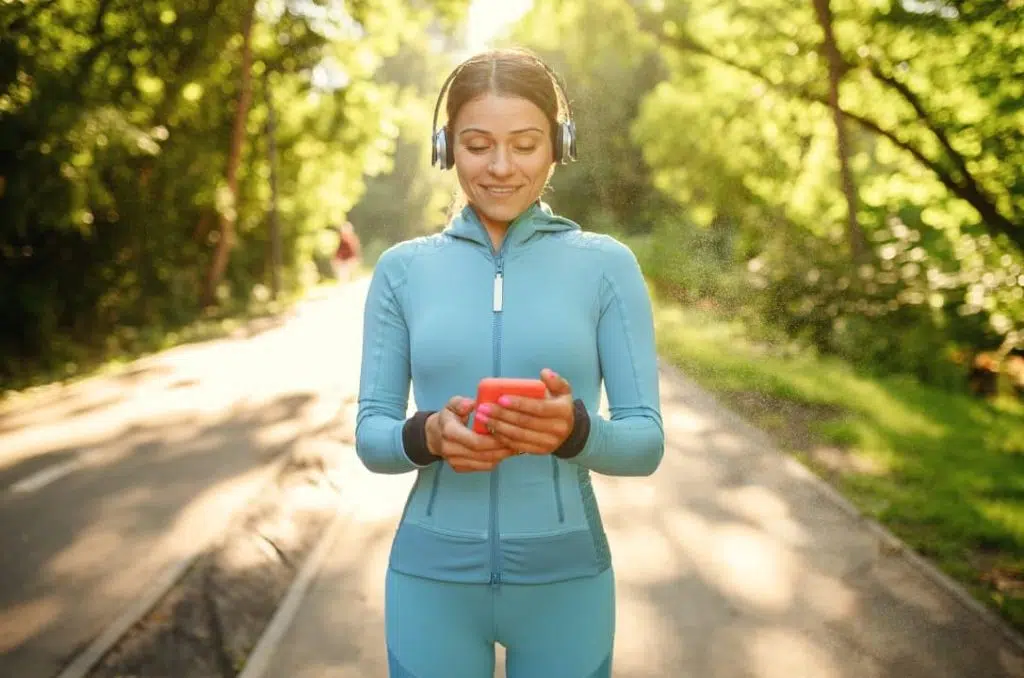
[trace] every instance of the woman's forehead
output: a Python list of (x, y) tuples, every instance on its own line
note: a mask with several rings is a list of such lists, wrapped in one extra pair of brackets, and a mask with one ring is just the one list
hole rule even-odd
[(519, 132), (531, 129), (545, 131), (549, 129), (549, 123), (543, 111), (531, 101), (522, 97), (487, 93), (465, 103), (458, 112), (454, 124), (457, 135), (466, 131), (475, 130), (494, 134)]

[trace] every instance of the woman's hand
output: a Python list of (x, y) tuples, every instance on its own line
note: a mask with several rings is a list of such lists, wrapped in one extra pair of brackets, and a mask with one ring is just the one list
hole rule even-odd
[(569, 382), (548, 368), (541, 371), (540, 377), (547, 387), (548, 395), (543, 399), (514, 396), (502, 396), (496, 404), (485, 403), (477, 409), (476, 418), (487, 426), (494, 440), (503, 446), (521, 452), (541, 455), (550, 454), (561, 446), (571, 433), (575, 422), (573, 393)]
[(427, 446), (431, 453), (444, 459), (456, 472), (489, 471), (496, 467), (500, 462), (516, 453), (491, 436), (478, 434), (466, 426), (476, 402), (467, 398), (456, 396), (451, 399), (443, 410), (433, 414), (426, 421)]

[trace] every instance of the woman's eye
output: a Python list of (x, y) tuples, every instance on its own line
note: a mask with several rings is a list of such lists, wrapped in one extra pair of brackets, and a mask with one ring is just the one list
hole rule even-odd
[(532, 153), (537, 148), (536, 145), (532, 145), (528, 146), (520, 146), (516, 147), (516, 150), (523, 153)]
[(466, 146), (467, 150), (472, 153), (482, 153), (487, 151), (489, 147), (487, 146)]

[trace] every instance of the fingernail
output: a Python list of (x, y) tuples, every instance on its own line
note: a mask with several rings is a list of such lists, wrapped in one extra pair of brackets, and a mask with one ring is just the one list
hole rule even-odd
[(481, 415), (487, 416), (491, 413), (492, 409), (492, 404), (486, 403), (479, 406), (477, 411)]
[(511, 397), (507, 396), (508, 395), (504, 395), (500, 397), (497, 401), (499, 405), (506, 407), (510, 406), (512, 403)]
[(481, 412), (477, 412), (476, 420), (480, 422), (481, 423), (485, 423), (489, 420), (489, 416), (488, 415)]

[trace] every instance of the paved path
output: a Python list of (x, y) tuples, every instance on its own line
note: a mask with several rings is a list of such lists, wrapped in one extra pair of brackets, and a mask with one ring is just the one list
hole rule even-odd
[[(1019, 678), (1024, 675), (1024, 658), (1019, 647), (894, 550), (846, 510), (801, 467), (773, 449), (761, 433), (743, 423), (674, 369), (662, 366), (662, 392), (668, 447), (662, 468), (649, 479), (594, 477), (616, 565), (619, 611), (614, 674), (617, 678)], [(412, 475), (378, 476), (364, 470), (352, 452), (338, 474), (344, 496), (342, 530), (262, 676), (277, 678), (384, 678), (382, 579), (391, 539)]]
[(319, 297), (301, 303), (284, 324), (263, 326), (264, 331), (184, 346), (139, 360), (122, 370), (67, 385), (43, 388), (0, 403), (0, 677), (52, 678), (105, 629), (117, 624), (139, 599), (144, 599), (223, 530), (231, 516), (261, 485), (275, 458), (304, 444), (339, 413), (339, 384), (350, 384), (358, 378), (358, 361), (349, 360), (345, 338), (357, 339), (364, 289), (348, 286), (324, 289)]
[[(786, 678), (1024, 678), (1024, 657), (1015, 644), (896, 552), (837, 503), (802, 468), (773, 450), (769, 442), (673, 369), (663, 367), (662, 389), (668, 448), (662, 468), (650, 479), (594, 477), (616, 563), (619, 606), (615, 677)], [(94, 635), (151, 576), (195, 542), (195, 526), (214, 527), (207, 517), (226, 511), (203, 497), (224, 498), (226, 483), (242, 477), (274, 451), (301, 444), (330, 422), (357, 387), (364, 279), (303, 306), (286, 325), (255, 337), (180, 348), (134, 364), (129, 371), (5, 404), (0, 413), (0, 524), (20, 526), (2, 531), (0, 567), (0, 674), (46, 678), (71, 652)], [(384, 476), (366, 472), (351, 451), (336, 474), (343, 491), (342, 530), (261, 675), (276, 678), (384, 678), (382, 583), (390, 542), (412, 475)]]

